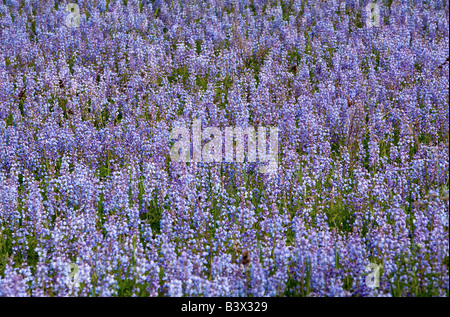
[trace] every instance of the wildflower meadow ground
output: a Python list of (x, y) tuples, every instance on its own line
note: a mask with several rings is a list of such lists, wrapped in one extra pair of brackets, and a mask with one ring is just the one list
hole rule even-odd
[(308, 297), (449, 296), (449, 3), (443, 0), (202, 0), (0, 0), (0, 296), (95, 296)]

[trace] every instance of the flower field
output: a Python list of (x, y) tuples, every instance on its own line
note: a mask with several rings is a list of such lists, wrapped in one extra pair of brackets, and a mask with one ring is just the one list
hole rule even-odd
[[(0, 0), (0, 296), (97, 296), (308, 297), (449, 296), (449, 3), (443, 0), (382, 0), (371, 6), (368, 0), (68, 0)], [(182, 125), (190, 128), (196, 119), (205, 127), (270, 127), (278, 129), (277, 171), (261, 174), (262, 160), (206, 161), (177, 162), (171, 159), (172, 128)], [(212, 143), (203, 138), (200, 145)]]

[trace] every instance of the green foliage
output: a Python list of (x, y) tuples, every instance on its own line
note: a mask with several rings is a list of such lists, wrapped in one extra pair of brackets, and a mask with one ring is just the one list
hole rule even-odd
[(182, 66), (178, 68), (176, 68), (173, 70), (171, 75), (167, 77), (170, 83), (175, 83), (179, 81), (181, 78), (181, 82), (184, 84), (186, 84), (189, 78), (189, 74), (186, 66)]
[(286, 245), (293, 245), (294, 240), (295, 236), (295, 233), (291, 228), (288, 228), (287, 232), (286, 230)]
[(414, 68), (415, 68), (417, 72), (421, 73), (422, 71), (422, 65), (420, 63), (416, 62), (415, 64), (414, 62)]
[(393, 143), (396, 147), (400, 139), (400, 128), (398, 122), (397, 122), (393, 124)]
[(133, 289), (135, 285), (136, 284), (134, 279), (126, 279), (124, 280), (120, 280), (118, 283), (118, 296), (121, 297), (131, 297), (132, 295)]
[(10, 113), (7, 118), (6, 120), (6, 124), (7, 128), (9, 126), (13, 126), (14, 124), (14, 118), (12, 113)]
[(384, 1), (389, 9), (389, 11), (394, 0), (386, 0)]
[(196, 47), (196, 51), (198, 55), (199, 53), (200, 55), (201, 51), (202, 40), (197, 40), (195, 41)]
[(292, 66), (290, 70), (291, 70), (291, 72), (295, 74), (297, 71), (297, 67), (300, 65), (301, 61), (301, 57), (300, 53), (297, 48), (294, 48), (288, 52), (288, 61)]
[(144, 208), (143, 207), (143, 212), (140, 213), (140, 219), (150, 224), (151, 229), (154, 234), (160, 234), (161, 230), (160, 223), (162, 215), (163, 209), (163, 208), (158, 202), (157, 196), (158, 194), (156, 190), (153, 194), (153, 198), (150, 202), (149, 205)]
[(36, 236), (28, 236), (27, 241), (28, 239), (27, 259), (27, 263), (31, 268), (33, 274), (36, 268), (36, 267), (39, 260), (39, 256), (37, 252), (35, 250), (38, 245), (37, 238)]
[(350, 291), (353, 285), (353, 277), (350, 275), (348, 275), (344, 277), (343, 282), (343, 289), (347, 291)]
[[(107, 106), (104, 106), (101, 111), (98, 112), (94, 120), (94, 126), (98, 129), (100, 129), (105, 128), (110, 118), (110, 114), (109, 110)], [(122, 115), (119, 109), (119, 116), (113, 121), (118, 122), (122, 119)]]
[(196, 75), (196, 82), (197, 86), (203, 90), (206, 90), (207, 88), (208, 81), (207, 76), (203, 76)]
[(5, 229), (2, 231), (0, 231), (0, 277), (4, 277), (4, 271), (6, 267), (7, 262), (9, 258), (12, 254), (13, 253), (12, 246), (12, 231), (9, 229)]
[[(419, 248), (414, 242), (411, 246), (411, 254), (401, 254), (396, 257), (396, 264), (397, 270), (386, 277), (388, 279), (393, 279), (393, 283), (391, 285), (391, 293), (393, 297), (435, 297), (439, 296), (439, 289), (433, 288), (431, 284), (425, 285), (421, 282), (425, 279), (430, 280), (439, 280), (439, 274), (434, 272), (426, 272), (422, 267), (421, 260), (417, 257)], [(429, 254), (422, 260), (429, 261)], [(408, 276), (409, 280), (402, 279), (403, 276)], [(448, 266), (448, 255), (444, 261), (447, 261), (447, 268)], [(446, 291), (448, 297), (448, 288)]]
[(355, 20), (354, 22), (356, 27), (358, 28), (362, 28), (364, 27), (363, 18), (362, 20), (361, 12), (358, 10), (356, 10)]
[(329, 203), (329, 207), (326, 211), (328, 222), (330, 228), (335, 228), (340, 230), (344, 232), (350, 232), (352, 229), (349, 222), (352, 220), (352, 216), (348, 208), (344, 204), (342, 198), (338, 197)]
[(68, 64), (69, 70), (72, 75), (73, 75), (74, 71), (74, 67), (76, 62), (76, 54), (72, 53), (70, 57), (69, 56)]
[[(214, 103), (217, 104), (218, 108), (221, 109), (225, 109), (227, 104), (228, 104), (228, 93), (233, 84), (233, 80), (228, 74), (223, 80), (219, 80), (217, 83), (216, 88), (216, 95), (214, 99)], [(222, 99), (222, 95), (224, 96)]]
[(254, 71), (254, 77), (257, 83), (259, 83), (259, 76), (260, 70), (263, 64), (264, 64), (264, 60), (268, 53), (268, 48), (260, 48), (256, 53), (249, 56), (245, 59), (244, 66), (245, 70), (250, 69)]
[(97, 222), (97, 227), (101, 230), (103, 237), (106, 237), (107, 232), (105, 227), (104, 226), (106, 219), (104, 212), (104, 206), (103, 204), (105, 200), (104, 197), (104, 193), (102, 192), (99, 197), (97, 208), (97, 217), (98, 215)]
[(29, 38), (30, 36), (30, 41), (34, 41), (35, 38), (37, 34), (36, 29), (36, 24), (34, 19), (30, 18), (28, 18), (27, 21), (29, 23), (30, 27)]
[(281, 6), (282, 10), (282, 14), (284, 22), (285, 21), (289, 21), (290, 14), (290, 10), (289, 5), (286, 1), (283, 1)]
[(390, 143), (388, 138), (384, 138), (386, 139), (380, 139), (378, 143), (379, 147), (379, 152), (380, 158), (383, 157), (387, 157), (388, 161), (389, 164), (390, 162), (390, 157), (391, 143)]
[(368, 171), (370, 170), (369, 157), (369, 145), (370, 137), (368, 133), (366, 133), (363, 138), (363, 146), (365, 153), (363, 167)]
[(253, 1), (249, 4), (249, 8), (252, 12), (254, 16), (255, 16), (257, 12), (256, 11), (256, 7), (254, 5), (254, 1)]
[(304, 272), (304, 278), (299, 280), (292, 276), (291, 272), (288, 273), (288, 278), (285, 289), (283, 295), (287, 297), (306, 297), (311, 291), (311, 287), (310, 283), (311, 277), (311, 263), (305, 262), (302, 269), (298, 271)]

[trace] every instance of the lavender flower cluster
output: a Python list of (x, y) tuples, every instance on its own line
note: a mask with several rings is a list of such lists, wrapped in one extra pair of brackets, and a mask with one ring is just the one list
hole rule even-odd
[[(366, 25), (368, 1), (344, 0), (77, 0), (1, 0), (0, 5), (0, 296), (449, 296), (449, 91), (449, 1), (439, 0), (377, 0), (378, 26)], [(197, 164), (170, 161), (170, 131), (177, 123), (189, 126), (199, 118), (204, 126), (259, 126), (279, 128), (279, 166), (276, 174), (260, 174), (257, 162), (202, 162)], [(367, 282), (369, 264), (380, 266), (377, 288)]]

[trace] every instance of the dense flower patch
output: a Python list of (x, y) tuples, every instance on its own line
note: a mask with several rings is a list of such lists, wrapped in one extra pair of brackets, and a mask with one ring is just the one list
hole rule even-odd
[[(367, 26), (366, 1), (272, 0), (76, 0), (80, 13), (66, 11), (67, 2), (50, 0), (1, 0), (0, 5), (0, 296), (449, 296), (449, 92), (449, 1), (378, 1), (380, 27)], [(260, 162), (176, 163), (170, 160), (170, 130), (177, 124), (191, 125), (197, 118), (210, 127), (245, 126), (278, 127), (279, 163), (277, 174), (259, 173)], [(368, 276), (376, 272), (380, 287), (373, 287)], [(369, 266), (380, 268), (370, 273)]]

